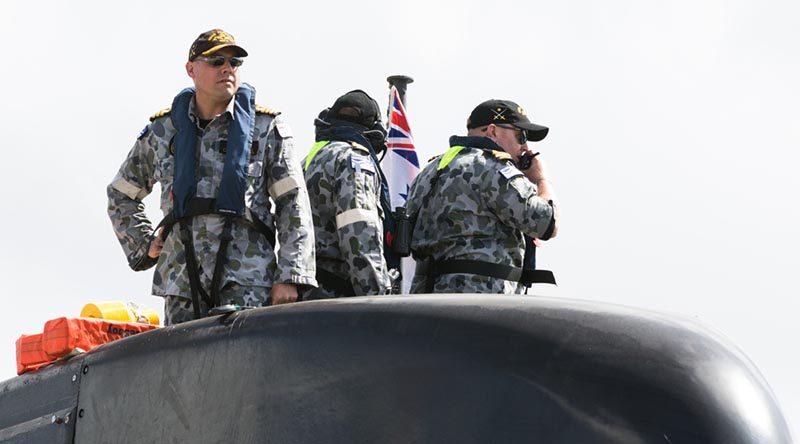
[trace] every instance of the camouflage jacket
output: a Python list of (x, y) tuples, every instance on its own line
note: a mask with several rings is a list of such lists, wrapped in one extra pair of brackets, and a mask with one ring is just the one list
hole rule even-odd
[[(310, 208), (300, 165), (294, 157), (291, 131), (276, 112), (257, 106), (253, 147), (247, 167), (247, 189), (245, 193), (245, 206), (268, 227), (276, 227), (279, 248), (276, 254), (271, 241), (247, 224), (236, 222), (233, 228), (233, 238), (228, 247), (228, 260), (223, 274), (222, 286), (232, 281), (240, 285), (272, 287), (273, 282), (316, 285), (313, 241)], [(146, 216), (142, 199), (151, 193), (156, 182), (161, 184), (161, 209), (165, 216), (171, 212), (174, 169), (174, 153), (173, 138), (177, 132), (166, 109), (154, 116), (138, 138), (107, 190), (109, 202), (108, 211), (114, 230), (132, 269), (141, 270), (151, 267), (153, 261), (147, 257), (148, 247), (154, 235), (153, 225)], [(215, 198), (222, 178), (229, 122), (233, 117), (233, 99), (227, 110), (198, 131), (197, 156), (197, 197)], [(153, 294), (191, 297), (183, 245), (176, 225), (165, 240), (162, 252), (157, 262), (153, 280)], [(193, 217), (191, 225), (201, 284), (209, 291), (224, 222), (221, 216), (211, 214)], [(188, 113), (193, 122), (198, 123), (193, 99)]]
[[(412, 237), (412, 249), (417, 262), (429, 257), (437, 260), (452, 259), (477, 260), (518, 267), (522, 266), (525, 245), (523, 233), (533, 237), (539, 237), (546, 232), (553, 219), (553, 208), (548, 202), (537, 196), (538, 189), (513, 164), (511, 157), (489, 139), (483, 138), (453, 136), (450, 145), (467, 146), (445, 167), (441, 170), (432, 193), (430, 189), (442, 156), (437, 157), (423, 169), (413, 182), (408, 201), (408, 214), (418, 214)], [(473, 274), (448, 274), (437, 277), (433, 292), (518, 293), (524, 288), (515, 282)], [(425, 293), (426, 277), (417, 272), (411, 286), (411, 293)]]
[[(333, 141), (323, 145), (315, 145), (318, 151), (313, 150), (306, 159), (305, 176), (312, 208), (315, 233), (317, 268), (334, 274), (348, 280), (352, 285), (356, 295), (388, 294), (392, 287), (383, 253), (383, 214), (380, 203), (380, 178), (367, 147), (354, 142)], [(325, 291), (321, 289), (311, 289), (304, 299), (342, 296), (330, 290)], [(320, 277), (320, 288), (324, 284)]]

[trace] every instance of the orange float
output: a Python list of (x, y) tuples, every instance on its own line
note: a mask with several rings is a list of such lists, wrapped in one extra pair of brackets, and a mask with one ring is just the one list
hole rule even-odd
[[(82, 313), (84, 315), (90, 312), (98, 317), (84, 317), (76, 318), (60, 317), (46, 322), (42, 333), (30, 335), (23, 335), (16, 341), (17, 373), (21, 374), (28, 371), (35, 370), (50, 363), (89, 351), (103, 344), (132, 335), (158, 328), (157, 324), (143, 322), (113, 320), (98, 318), (104, 314), (112, 313), (110, 317), (118, 319), (127, 317), (119, 315), (124, 311), (108, 309), (108, 303), (87, 304)], [(144, 316), (136, 316), (132, 315), (128, 318), (137, 319), (158, 323), (158, 317), (147, 311)], [(98, 304), (103, 309), (97, 310)], [(91, 306), (90, 310), (86, 309)]]

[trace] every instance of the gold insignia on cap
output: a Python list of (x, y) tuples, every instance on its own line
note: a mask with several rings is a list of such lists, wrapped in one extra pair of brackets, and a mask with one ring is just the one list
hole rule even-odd
[(153, 121), (159, 118), (169, 115), (171, 111), (171, 107), (167, 107), (155, 113), (151, 116), (149, 120)]
[(275, 109), (263, 106), (256, 104), (255, 106), (255, 110), (257, 114), (264, 114), (274, 116), (281, 114), (281, 112)]
[(496, 110), (493, 110), (494, 115), (493, 120), (506, 120), (504, 114), (508, 110), (497, 106)]
[(234, 42), (234, 38), (228, 33), (221, 30), (213, 30), (206, 40), (214, 42), (225, 43)]
[(508, 153), (504, 151), (494, 150), (492, 150), (491, 153), (494, 157), (500, 160), (512, 160), (512, 156)]
[(525, 112), (521, 106), (518, 106), (517, 110), (518, 114), (522, 114), (520, 115), (527, 117), (526, 113)]

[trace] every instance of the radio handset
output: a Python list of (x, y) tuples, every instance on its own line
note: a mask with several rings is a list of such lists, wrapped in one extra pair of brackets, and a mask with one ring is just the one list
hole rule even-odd
[(530, 168), (532, 164), (533, 158), (539, 155), (539, 152), (531, 153), (526, 151), (521, 155), (516, 163), (517, 168), (522, 171), (524, 171)]

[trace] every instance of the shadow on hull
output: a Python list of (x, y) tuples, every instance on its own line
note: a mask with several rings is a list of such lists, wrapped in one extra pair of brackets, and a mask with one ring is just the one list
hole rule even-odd
[(0, 443), (321, 443), (726, 443), (792, 443), (788, 427), (766, 383), (748, 359), (725, 340), (689, 320), (605, 304), (559, 299), (464, 295), (355, 298), (309, 302), (247, 311), (168, 327), (114, 342), (60, 365), (0, 383)]

